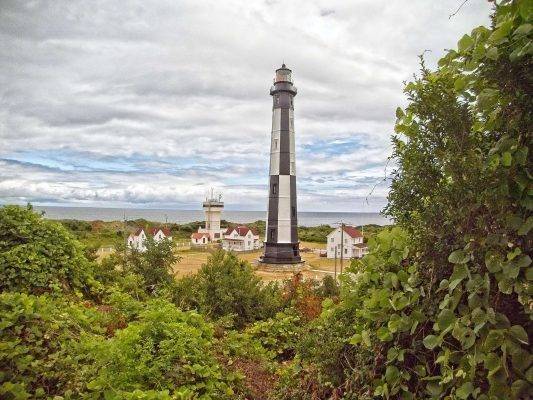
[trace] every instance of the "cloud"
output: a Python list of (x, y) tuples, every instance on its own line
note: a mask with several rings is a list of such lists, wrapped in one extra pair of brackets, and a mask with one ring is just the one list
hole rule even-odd
[[(196, 207), (212, 185), (222, 191), (229, 207), (245, 209), (265, 209), (271, 110), (271, 99), (268, 92), (274, 70), (284, 60), (292, 69), (299, 92), (295, 102), (299, 204), (301, 210), (352, 211), (381, 208), (389, 186), (382, 176), (391, 150), (389, 137), (393, 130), (395, 107), (405, 104), (401, 86), (417, 69), (417, 55), (429, 48), (428, 65), (433, 66), (445, 48), (453, 47), (463, 33), (480, 24), (488, 24), (489, 3), (481, 0), (469, 1), (454, 18), (447, 18), (457, 7), (458, 1), (371, 1), (217, 2), (128, 0), (123, 2), (43, 1), (3, 1), (0, 22), (0, 202), (23, 202), (96, 205)], [(363, 200), (378, 182), (372, 205)]]

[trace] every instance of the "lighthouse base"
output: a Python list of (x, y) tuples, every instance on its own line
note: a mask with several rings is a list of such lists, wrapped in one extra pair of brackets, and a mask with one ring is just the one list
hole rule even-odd
[(258, 262), (266, 264), (294, 264), (303, 263), (299, 253), (299, 242), (293, 243), (273, 243), (265, 242), (264, 253), (260, 258)]

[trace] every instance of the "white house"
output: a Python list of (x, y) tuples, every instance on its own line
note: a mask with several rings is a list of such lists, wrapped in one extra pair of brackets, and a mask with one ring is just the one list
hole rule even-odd
[(251, 229), (245, 226), (237, 226), (228, 228), (223, 236), (222, 241), (222, 249), (229, 251), (249, 251), (259, 249), (262, 245), (259, 239), (259, 235), (255, 234)]
[(129, 235), (127, 241), (127, 247), (138, 250), (138, 251), (142, 252), (146, 251), (145, 242), (148, 234), (157, 242), (166, 239), (173, 240), (169, 229), (165, 228), (157, 227), (156, 228), (152, 228), (146, 231), (142, 228), (138, 228), (135, 232)]
[[(363, 234), (357, 229), (351, 226), (346, 226), (346, 224), (341, 232), (341, 227), (339, 227), (327, 235), (327, 258), (335, 258), (335, 253), (338, 259), (341, 257), (341, 250), (343, 259), (360, 258), (368, 253), (368, 248), (363, 241)], [(340, 241), (342, 236), (342, 242)]]
[(197, 246), (206, 245), (210, 242), (210, 237), (209, 233), (204, 233), (196, 232), (191, 234), (191, 243), (193, 246)]

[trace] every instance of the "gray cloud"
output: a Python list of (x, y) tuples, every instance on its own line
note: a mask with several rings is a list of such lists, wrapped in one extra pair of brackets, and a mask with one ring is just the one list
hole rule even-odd
[[(391, 150), (389, 137), (393, 130), (395, 108), (405, 103), (401, 86), (417, 69), (417, 55), (429, 48), (428, 65), (434, 66), (443, 49), (453, 47), (462, 34), (475, 26), (488, 23), (489, 4), (483, 0), (470, 0), (453, 19), (448, 18), (460, 1), (334, 1), (254, 2), (136, 1), (3, 1), (1, 6), (0, 25), (0, 202), (20, 202), (24, 201), (95, 204), (163, 204), (179, 207), (196, 205), (210, 186), (218, 187), (235, 207), (264, 208), (266, 188), (271, 101), (268, 91), (274, 70), (284, 60), (293, 70), (299, 93), (296, 99), (296, 121), (300, 202), (300, 209), (356, 210), (367, 207), (359, 202), (383, 176), (384, 167)], [(320, 143), (356, 137), (358, 145), (336, 153), (321, 151)], [(382, 199), (387, 194), (387, 182), (380, 184), (374, 195)]]

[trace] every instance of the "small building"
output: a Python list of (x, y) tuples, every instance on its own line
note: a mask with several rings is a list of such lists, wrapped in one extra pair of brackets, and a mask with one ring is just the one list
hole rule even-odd
[(214, 197), (213, 190), (211, 190), (211, 196), (204, 201), (202, 205), (205, 216), (205, 226), (198, 228), (197, 232), (191, 235), (191, 246), (204, 245), (213, 242), (220, 242), (226, 230), (226, 229), (220, 227), (221, 219), (221, 215), (225, 204), (221, 200), (223, 196)]
[(199, 246), (206, 245), (210, 242), (210, 237), (209, 233), (204, 233), (196, 232), (191, 234), (191, 245), (195, 246)]
[(238, 252), (243, 251), (252, 251), (261, 248), (262, 245), (259, 239), (259, 235), (254, 232), (246, 226), (241, 225), (241, 226), (232, 227), (228, 228), (223, 236), (222, 241), (222, 248), (227, 251), (234, 251)]
[(327, 235), (327, 258), (340, 258), (342, 253), (343, 259), (360, 258), (368, 253), (368, 246), (363, 242), (363, 233), (354, 227), (344, 225), (342, 231), (340, 226)]
[(158, 227), (154, 227), (156, 228), (151, 228), (145, 231), (145, 228), (139, 228), (133, 233), (128, 236), (127, 243), (127, 247), (142, 252), (146, 251), (145, 241), (146, 241), (149, 234), (153, 238), (155, 242), (159, 242), (166, 239), (172, 240), (171, 232), (168, 228)]

